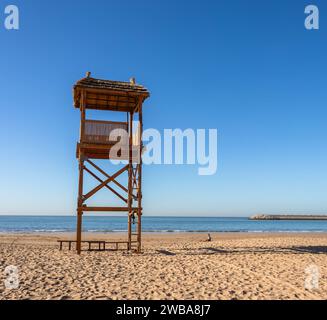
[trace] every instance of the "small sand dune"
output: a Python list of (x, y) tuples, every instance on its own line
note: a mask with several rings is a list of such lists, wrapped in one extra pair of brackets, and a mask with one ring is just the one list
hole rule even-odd
[[(327, 234), (229, 234), (212, 234), (213, 242), (203, 241), (208, 237), (204, 234), (144, 234), (144, 253), (139, 255), (123, 252), (83, 252), (81, 256), (67, 250), (58, 251), (57, 238), (73, 238), (73, 235), (0, 235), (0, 299), (187, 299), (323, 299), (327, 299)], [(6, 276), (3, 272), (8, 265), (18, 266), (20, 284), (17, 289), (6, 289), (4, 283)], [(87, 234), (88, 239), (123, 239), (122, 235)], [(305, 289), (308, 284), (313, 283), (312, 287)]]

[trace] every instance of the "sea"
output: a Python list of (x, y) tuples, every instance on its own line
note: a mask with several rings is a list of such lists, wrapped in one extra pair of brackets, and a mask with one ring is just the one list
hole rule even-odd
[[(143, 232), (167, 233), (168, 232), (201, 232), (205, 233), (212, 232), (318, 232), (327, 232), (327, 221), (262, 221), (250, 220), (244, 217), (173, 217), (167, 216), (163, 217), (155, 216), (143, 216), (142, 221), (142, 228)], [(31, 233), (72, 232), (76, 230), (76, 216), (8, 216), (0, 216), (0, 233)], [(85, 215), (83, 219), (83, 232), (125, 232), (127, 229), (127, 218), (122, 216), (118, 217), (114, 216), (87, 216)]]

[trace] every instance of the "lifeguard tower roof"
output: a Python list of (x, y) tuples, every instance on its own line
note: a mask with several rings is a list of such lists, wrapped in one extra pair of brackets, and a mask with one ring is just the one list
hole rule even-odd
[(117, 111), (132, 112), (138, 109), (139, 102), (143, 103), (150, 95), (149, 91), (141, 85), (137, 84), (134, 78), (130, 78), (130, 82), (97, 79), (90, 77), (90, 73), (88, 72), (86, 77), (76, 82), (73, 89), (74, 93), (74, 106), (80, 109), (82, 96), (83, 91), (85, 95), (85, 108), (88, 109), (106, 110)]

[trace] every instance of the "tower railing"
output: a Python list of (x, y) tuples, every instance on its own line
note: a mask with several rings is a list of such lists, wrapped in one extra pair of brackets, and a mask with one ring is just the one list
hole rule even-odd
[(85, 120), (85, 126), (84, 133), (81, 139), (83, 143), (98, 144), (115, 144), (117, 141), (117, 139), (111, 137), (111, 133), (115, 130), (115, 137), (122, 136), (128, 132), (128, 122), (115, 122), (111, 121), (93, 120)]

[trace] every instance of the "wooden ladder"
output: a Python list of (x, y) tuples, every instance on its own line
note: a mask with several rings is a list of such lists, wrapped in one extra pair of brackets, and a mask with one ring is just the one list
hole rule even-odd
[(138, 230), (139, 221), (137, 211), (139, 210), (135, 210), (133, 211), (134, 219), (132, 217), (132, 224), (131, 241), (131, 250), (133, 251), (137, 251), (138, 247), (138, 235), (137, 228)]

